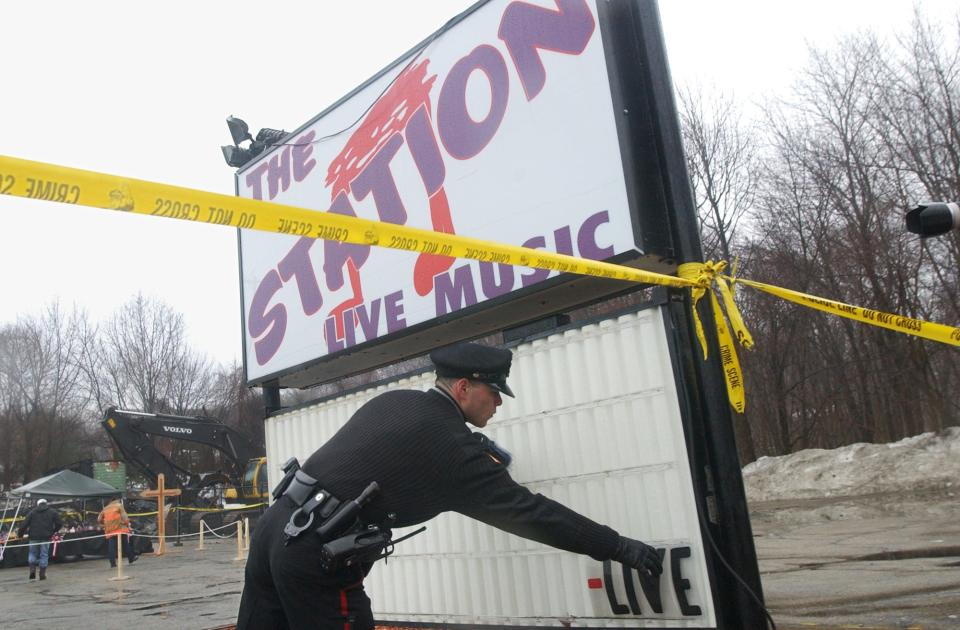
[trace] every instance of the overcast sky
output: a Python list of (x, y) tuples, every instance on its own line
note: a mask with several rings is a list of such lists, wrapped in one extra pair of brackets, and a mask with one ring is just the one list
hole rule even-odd
[[(247, 120), (254, 132), (261, 127), (296, 129), (473, 3), (465, 0), (358, 0), (329, 2), (173, 1), (148, 6), (134, 1), (6, 2), (0, 73), (4, 93), (0, 103), (0, 154), (224, 193), (234, 193), (233, 170), (224, 163), (219, 147), (231, 140), (224, 119), (232, 114)], [(103, 320), (139, 291), (158, 298), (184, 314), (192, 344), (219, 362), (241, 360), (240, 300), (235, 230), (0, 196), (0, 267), (4, 276), (0, 323), (14, 321), (18, 315), (34, 315), (54, 299), (85, 308), (94, 320)], [(914, 7), (908, 0), (810, 0), (786, 3), (767, 0), (662, 0), (660, 7), (672, 71), (677, 84), (701, 83), (726, 90), (749, 102), (786, 89), (805, 58), (808, 44), (826, 46), (843, 34), (868, 28), (884, 34), (909, 25)], [(926, 15), (944, 21), (954, 19), (957, 1), (927, 0), (919, 3)]]

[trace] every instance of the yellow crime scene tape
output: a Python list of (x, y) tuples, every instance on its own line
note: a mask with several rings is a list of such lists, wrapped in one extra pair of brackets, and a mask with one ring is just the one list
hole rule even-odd
[(960, 328), (915, 319), (850, 305), (755, 281), (739, 278), (736, 282), (807, 307), (876, 326), (956, 346), (960, 344)]
[[(695, 326), (706, 359), (707, 343), (695, 304), (709, 290), (714, 311), (723, 368), (731, 405), (741, 414), (745, 408), (742, 374), (727, 317), (739, 342), (749, 349), (753, 344), (737, 308), (728, 281), (752, 287), (813, 308), (896, 331), (954, 345), (960, 345), (960, 329), (864, 309), (723, 274), (726, 262), (690, 263), (679, 266), (679, 277), (566, 255), (327, 212), (209, 192), (9, 157), (0, 155), (0, 194), (204, 223), (431, 254), (648, 284), (691, 289), (693, 294)], [(719, 294), (727, 313), (720, 308)]]

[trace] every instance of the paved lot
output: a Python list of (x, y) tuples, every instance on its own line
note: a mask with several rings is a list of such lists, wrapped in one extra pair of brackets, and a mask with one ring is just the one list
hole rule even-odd
[(183, 547), (168, 546), (168, 554), (161, 557), (144, 555), (133, 565), (124, 564), (124, 573), (131, 578), (124, 581), (111, 581), (117, 570), (111, 570), (106, 559), (90, 559), (51, 565), (46, 582), (28, 582), (26, 567), (0, 570), (0, 628), (42, 628), (49, 630), (58, 628), (110, 630), (186, 629), (211, 628), (234, 622), (242, 587), (243, 562), (235, 561), (237, 548), (235, 540), (205, 541), (205, 550), (197, 551), (197, 542), (185, 543)]
[(884, 495), (848, 499), (772, 502), (754, 505), (752, 519), (767, 604), (780, 628), (891, 628), (941, 630), (960, 628), (960, 520), (955, 500), (949, 496), (929, 496), (922, 500)]
[[(766, 601), (781, 630), (832, 628), (943, 630), (960, 628), (960, 521), (954, 508), (937, 511), (880, 497), (865, 497), (858, 501), (798, 502), (771, 502), (754, 506), (754, 535), (760, 555)], [(211, 629), (234, 622), (242, 585), (242, 562), (236, 561), (236, 540), (207, 541), (205, 551), (196, 551), (196, 541), (172, 548), (166, 557), (145, 556), (124, 571), (133, 578), (122, 582), (108, 580), (115, 575), (104, 558), (53, 565), (45, 582), (27, 582), (27, 568), (0, 569), (0, 628), (69, 628), (79, 630)], [(898, 510), (876, 509), (897, 503)]]

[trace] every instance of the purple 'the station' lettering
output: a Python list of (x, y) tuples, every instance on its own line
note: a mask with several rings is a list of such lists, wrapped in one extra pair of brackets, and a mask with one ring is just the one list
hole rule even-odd
[(322, 305), (323, 300), (309, 252), (316, 240), (302, 236), (281, 261), (278, 266), (281, 278), (286, 282), (295, 277), (303, 310), (306, 315), (311, 315), (317, 312)]
[[(440, 92), (437, 104), (437, 122), (440, 138), (449, 154), (456, 159), (466, 160), (480, 152), (494, 136), (505, 114), (509, 90), (509, 77), (504, 59), (498, 50), (488, 45), (481, 45), (457, 62), (448, 73)], [(466, 93), (468, 79), (475, 69), (482, 71), (489, 83), (491, 95), (490, 109), (482, 121), (474, 121), (467, 110)]]
[(354, 198), (359, 201), (365, 199), (371, 192), (379, 216), (382, 221), (401, 225), (406, 223), (407, 214), (397, 188), (396, 182), (390, 170), (390, 162), (404, 143), (403, 136), (398, 133), (392, 136), (379, 150), (350, 185)]
[[(323, 260), (323, 269), (327, 287), (332, 291), (340, 289), (344, 283), (344, 277), (343, 270), (348, 259), (352, 259), (356, 268), (359, 270), (367, 260), (370, 254), (370, 246), (346, 243), (332, 240), (323, 240), (324, 253)], [(345, 193), (341, 191), (334, 200), (330, 208), (330, 212), (353, 217), (357, 216)]]
[(263, 365), (271, 359), (279, 348), (283, 340), (285, 332), (287, 319), (286, 308), (282, 303), (274, 305), (268, 311), (267, 307), (272, 298), (282, 287), (283, 283), (277, 271), (273, 268), (266, 275), (258, 287), (251, 302), (248, 330), (251, 336), (256, 340), (254, 344), (256, 358), (259, 365)]
[(554, 11), (522, 2), (513, 2), (506, 9), (501, 20), (498, 36), (506, 45), (515, 65), (528, 102), (536, 97), (544, 87), (546, 80), (546, 72), (539, 53), (541, 49), (568, 54), (580, 55), (586, 47), (595, 29), (595, 21), (585, 0), (556, 0), (558, 9)]
[(444, 183), (445, 175), (445, 166), (435, 137), (430, 122), (426, 107), (422, 105), (408, 121), (404, 134), (410, 151), (429, 197), (436, 193)]

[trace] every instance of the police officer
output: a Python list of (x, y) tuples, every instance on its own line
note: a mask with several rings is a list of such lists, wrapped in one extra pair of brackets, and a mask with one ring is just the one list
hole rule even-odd
[[(435, 386), (428, 391), (396, 390), (383, 393), (362, 406), (329, 441), (314, 452), (257, 525), (246, 566), (245, 583), (238, 618), (238, 630), (269, 628), (346, 628), (361, 630), (374, 627), (370, 603), (363, 589), (363, 579), (372, 564), (369, 559), (346, 566), (328, 564), (331, 534), (317, 535), (316, 527), (336, 519), (337, 510), (361, 494), (370, 499), (359, 510), (359, 528), (379, 527), (380, 531), (422, 523), (445, 511), (457, 512), (520, 536), (599, 560), (614, 560), (654, 576), (662, 572), (660, 557), (654, 548), (626, 537), (516, 483), (507, 472), (508, 454), (465, 426), (466, 422), (482, 429), (502, 402), (501, 395), (514, 396), (506, 381), (513, 357), (509, 351), (470, 342), (435, 350), (430, 356), (438, 374)], [(376, 482), (377, 492), (363, 495)]]

